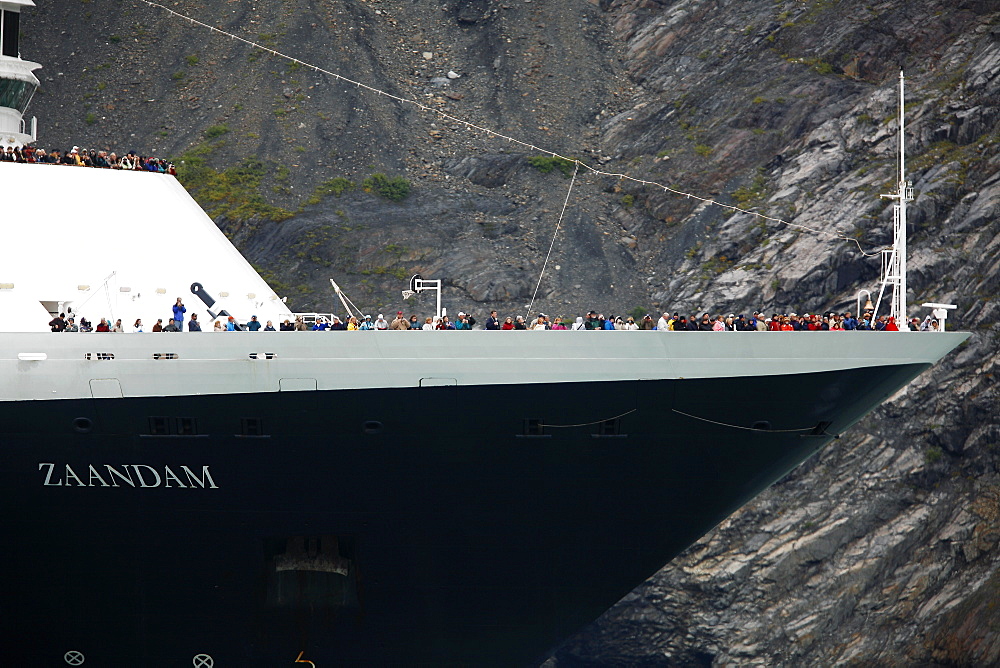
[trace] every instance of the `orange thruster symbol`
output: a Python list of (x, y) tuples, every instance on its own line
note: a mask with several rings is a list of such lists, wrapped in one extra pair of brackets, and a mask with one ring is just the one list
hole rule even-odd
[(296, 660), (295, 663), (303, 663), (312, 666), (312, 668), (316, 668), (315, 664), (311, 661), (302, 658), (304, 651), (301, 651)]

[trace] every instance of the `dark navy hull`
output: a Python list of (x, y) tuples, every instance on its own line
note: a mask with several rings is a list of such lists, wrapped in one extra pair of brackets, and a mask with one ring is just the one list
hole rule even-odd
[(741, 505), (804, 460), (928, 365), (914, 364), (789, 376), (537, 385), (467, 386), (0, 403), (4, 547), (0, 552), (3, 589), (0, 637), (4, 665), (64, 665), (66, 651), (81, 651), (88, 666), (189, 666), (197, 654), (209, 655), (215, 666), (293, 666), (300, 655), (320, 668), (348, 665), (523, 665), (542, 658), (576, 629), (592, 620)]

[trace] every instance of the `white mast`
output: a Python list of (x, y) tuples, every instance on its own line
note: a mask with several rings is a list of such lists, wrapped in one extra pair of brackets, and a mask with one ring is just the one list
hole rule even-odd
[(895, 240), (897, 263), (898, 281), (891, 305), (891, 312), (900, 328), (907, 328), (908, 321), (906, 303), (906, 294), (907, 290), (906, 277), (907, 230), (906, 207), (907, 202), (912, 200), (912, 189), (908, 187), (905, 174), (905, 126), (904, 77), (902, 69), (900, 75), (899, 104), (899, 150), (900, 156), (899, 165), (900, 169), (897, 193), (898, 203), (895, 207), (898, 211), (898, 220), (895, 226)]
[(886, 287), (891, 287), (892, 291), (889, 314), (894, 320), (900, 330), (908, 330), (906, 295), (906, 251), (907, 235), (906, 204), (913, 200), (912, 184), (907, 181), (905, 175), (905, 131), (904, 108), (904, 76), (901, 70), (899, 84), (899, 177), (896, 193), (881, 196), (897, 200), (893, 207), (893, 245), (891, 249), (883, 251), (882, 286), (875, 311), (876, 315)]

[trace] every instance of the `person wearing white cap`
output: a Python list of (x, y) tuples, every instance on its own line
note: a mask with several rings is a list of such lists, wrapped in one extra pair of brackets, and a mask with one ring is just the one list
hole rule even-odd
[(383, 331), (389, 329), (389, 323), (385, 320), (384, 315), (380, 313), (374, 323), (375, 329), (379, 331)]
[[(460, 311), (457, 316), (458, 322), (465, 322), (468, 326), (463, 329), (472, 329), (476, 322), (475, 318), (471, 314), (464, 312)], [(456, 324), (457, 327), (457, 321)]]

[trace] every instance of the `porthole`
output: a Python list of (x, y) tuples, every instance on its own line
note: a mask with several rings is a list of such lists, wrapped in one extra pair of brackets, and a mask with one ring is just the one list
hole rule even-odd
[(621, 421), (619, 417), (606, 420), (595, 423), (595, 431), (591, 434), (592, 438), (599, 439), (607, 439), (611, 438), (618, 439), (622, 439), (627, 438), (627, 434), (622, 432)]
[(378, 421), (367, 421), (363, 423), (363, 433), (371, 435), (380, 434), (383, 430), (383, 424)]
[(538, 418), (533, 418), (531, 419), (524, 419), (523, 424), (523, 436), (546, 436), (544, 421)]
[(195, 418), (185, 417), (178, 417), (176, 420), (176, 434), (184, 436), (192, 436), (198, 434), (197, 421)]
[(93, 428), (93, 423), (91, 419), (86, 417), (78, 417), (73, 420), (72, 425), (73, 430), (77, 433), (85, 434), (91, 432)]
[(240, 419), (240, 436), (265, 436), (263, 427), (262, 418), (253, 417), (253, 418), (245, 417)]
[(170, 428), (168, 418), (164, 416), (148, 416), (149, 434), (153, 436), (165, 436), (170, 434)]
[(596, 434), (602, 436), (614, 436), (621, 435), (621, 420), (616, 418), (614, 419), (606, 420), (599, 422), (596, 426)]

